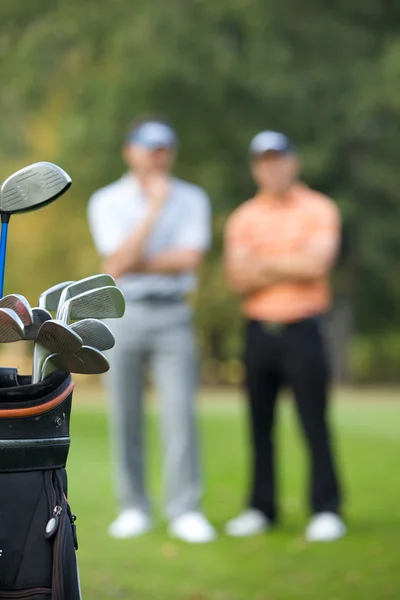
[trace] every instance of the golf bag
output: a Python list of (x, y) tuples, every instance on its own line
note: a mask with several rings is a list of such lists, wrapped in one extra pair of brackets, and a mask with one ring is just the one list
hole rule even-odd
[(81, 596), (75, 552), (77, 548), (75, 520), (67, 500), (67, 478), (65, 468), (70, 444), (69, 425), (73, 386), (70, 375), (59, 371), (55, 372), (40, 383), (32, 385), (29, 377), (18, 376), (16, 369), (0, 369), (0, 599), (61, 600), (80, 600)]

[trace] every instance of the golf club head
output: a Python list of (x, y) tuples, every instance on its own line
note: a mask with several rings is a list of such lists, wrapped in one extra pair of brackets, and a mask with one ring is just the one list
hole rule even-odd
[(41, 381), (49, 375), (55, 371), (60, 370), (69, 373), (75, 372), (77, 368), (82, 368), (83, 362), (77, 354), (65, 353), (53, 353), (46, 357), (43, 362), (39, 380)]
[(54, 353), (61, 354), (69, 353), (73, 354), (79, 351), (83, 344), (82, 340), (78, 334), (73, 331), (67, 324), (61, 321), (51, 320), (47, 320), (40, 328), (37, 334), (33, 358), (33, 370), (32, 383), (37, 383), (40, 379), (44, 361), (49, 355)]
[(53, 353), (64, 353), (69, 352), (73, 353), (79, 351), (83, 344), (83, 342), (79, 335), (72, 330), (67, 324), (61, 321), (53, 320), (47, 320), (39, 329), (36, 339), (37, 344), (49, 350)]
[(74, 323), (70, 325), (71, 329), (77, 333), (82, 338), (84, 346), (91, 346), (101, 351), (110, 350), (115, 344), (115, 340), (111, 331), (107, 325), (100, 320), (88, 318)]
[(76, 320), (88, 318), (106, 319), (111, 318), (119, 318), (123, 316), (125, 311), (125, 300), (123, 295), (119, 288), (112, 286), (107, 286), (85, 292), (66, 301), (63, 306), (63, 310), (60, 318), (68, 324), (71, 320)]
[(35, 210), (53, 201), (65, 192), (70, 186), (72, 181), (68, 174), (61, 168), (54, 164), (47, 162), (38, 162), (23, 168), (10, 176), (0, 185), (0, 211), (7, 214), (21, 213)]
[(43, 323), (49, 320), (52, 320), (52, 316), (49, 311), (41, 308), (36, 307), (32, 309), (32, 324), (25, 327), (25, 335), (24, 340), (36, 340), (37, 334)]
[(0, 343), (7, 343), (19, 341), (24, 339), (25, 333), (24, 325), (22, 321), (18, 315), (14, 310), (7, 308), (0, 308)]
[(0, 298), (0, 308), (8, 308), (16, 312), (22, 321), (24, 326), (28, 326), (32, 324), (33, 320), (32, 308), (29, 303), (25, 297), (19, 294), (10, 294)]
[(39, 307), (47, 310), (55, 312), (57, 311), (61, 295), (63, 291), (67, 286), (71, 285), (75, 281), (66, 281), (55, 285), (46, 290), (40, 295), (39, 300)]
[(110, 286), (115, 286), (116, 284), (112, 276), (105, 274), (99, 274), (91, 276), (72, 283), (66, 287), (64, 289), (59, 300), (59, 305), (57, 313), (57, 318), (59, 318), (62, 313), (63, 305), (67, 299), (71, 298), (93, 289)]
[(95, 348), (88, 346), (83, 345), (81, 349), (78, 354), (77, 354), (83, 363), (82, 367), (79, 367), (80, 370), (77, 369), (73, 372), (83, 374), (100, 374), (104, 373), (108, 371), (110, 367), (109, 362), (102, 352)]
[(41, 375), (42, 380), (56, 370), (62, 370), (70, 373), (85, 374), (101, 374), (107, 372), (110, 367), (109, 363), (105, 356), (97, 349), (87, 346), (83, 346), (80, 351), (76, 354), (67, 353), (53, 354), (47, 357), (43, 363)]

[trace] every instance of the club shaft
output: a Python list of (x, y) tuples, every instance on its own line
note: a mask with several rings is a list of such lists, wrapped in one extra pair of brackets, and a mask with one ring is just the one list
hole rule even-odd
[[(9, 215), (5, 215), (3, 212), (2, 217), (1, 235), (0, 250), (0, 297), (3, 297), (4, 287), (5, 268), (6, 260), (7, 239), (8, 231), (8, 227)], [(7, 217), (7, 219), (4, 218)]]

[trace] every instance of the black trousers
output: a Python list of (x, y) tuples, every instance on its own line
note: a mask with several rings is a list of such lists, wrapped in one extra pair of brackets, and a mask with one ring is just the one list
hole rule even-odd
[(328, 512), (340, 512), (340, 492), (332, 454), (329, 432), (326, 417), (329, 369), (318, 319), (308, 319), (286, 326), (283, 330), (275, 332), (270, 330), (261, 322), (251, 321), (247, 322), (245, 350), (246, 384), (249, 403), (252, 446), (252, 478), (249, 505), (262, 511), (272, 522), (277, 518), (274, 452), (274, 420), (277, 397), (282, 385), (287, 384), (293, 391), (299, 416), (308, 446), (311, 466), (310, 473), (309, 505), (312, 513)]

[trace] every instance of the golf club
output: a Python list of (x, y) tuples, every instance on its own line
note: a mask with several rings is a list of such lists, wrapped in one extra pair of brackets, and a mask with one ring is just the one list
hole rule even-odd
[(18, 315), (14, 310), (7, 308), (0, 308), (0, 343), (7, 343), (19, 341), (24, 339), (25, 332), (24, 325), (22, 321)]
[(22, 213), (36, 210), (52, 202), (66, 191), (70, 186), (72, 181), (68, 174), (58, 166), (48, 162), (39, 162), (23, 168), (7, 178), (0, 186), (0, 207), (2, 228), (1, 229), (0, 258), (0, 297), (3, 295), (8, 226), (11, 215), (17, 213)]
[(103, 351), (111, 349), (114, 346), (115, 342), (114, 336), (108, 326), (100, 320), (88, 318), (74, 323), (70, 325), (71, 329), (81, 337), (85, 346), (91, 346), (99, 350)]
[(75, 353), (81, 349), (83, 342), (79, 335), (73, 331), (68, 325), (61, 321), (51, 320), (44, 322), (40, 328), (36, 338), (36, 343), (34, 348), (33, 365), (33, 376), (32, 383), (37, 383), (40, 379), (43, 363), (47, 356), (51, 353)]
[(37, 335), (43, 323), (49, 320), (52, 320), (52, 316), (49, 311), (41, 308), (36, 307), (32, 309), (32, 324), (25, 327), (25, 340), (36, 340)]
[(10, 294), (1, 298), (0, 299), (0, 308), (8, 308), (14, 310), (22, 320), (24, 326), (28, 326), (32, 324), (33, 320), (33, 316), (31, 307), (29, 303), (23, 295), (17, 294)]
[(123, 295), (119, 288), (112, 286), (103, 287), (91, 290), (71, 298), (64, 303), (63, 308), (60, 315), (60, 319), (68, 323), (72, 320), (76, 320), (88, 318), (106, 319), (122, 317), (125, 311), (125, 300)]
[(39, 307), (53, 312), (57, 311), (61, 295), (64, 289), (75, 281), (66, 281), (55, 285), (46, 290), (40, 295), (39, 300)]
[(55, 371), (59, 370), (67, 372), (72, 373), (83, 366), (83, 362), (77, 354), (66, 352), (68, 353), (53, 353), (49, 355), (44, 359), (41, 371), (40, 378), (40, 382), (44, 379), (49, 375)]
[(105, 274), (98, 274), (80, 280), (76, 282), (73, 282), (63, 289), (59, 301), (59, 305), (56, 318), (60, 318), (65, 301), (70, 298), (91, 290), (108, 286), (115, 286), (116, 284), (112, 276)]
[(47, 357), (43, 364), (41, 375), (42, 380), (56, 370), (63, 370), (70, 373), (87, 374), (101, 374), (107, 372), (110, 367), (109, 363), (105, 356), (98, 350), (89, 346), (83, 346), (78, 353), (63, 353), (53, 354)]

